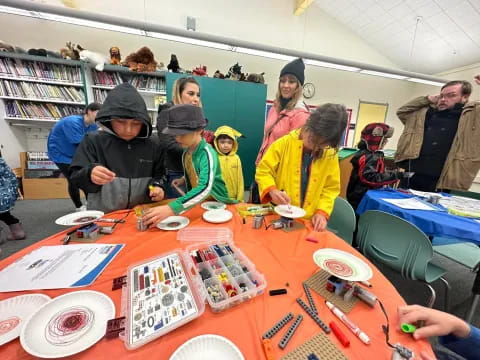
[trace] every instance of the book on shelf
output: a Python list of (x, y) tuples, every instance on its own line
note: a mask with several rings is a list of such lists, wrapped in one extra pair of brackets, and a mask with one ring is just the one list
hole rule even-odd
[(6, 117), (23, 118), (57, 119), (70, 115), (83, 113), (83, 107), (76, 105), (57, 104), (47, 103), (37, 103), (25, 101), (11, 100), (5, 101)]
[(0, 96), (18, 97), (27, 98), (33, 98), (41, 100), (57, 100), (61, 101), (84, 102), (85, 98), (83, 90), (68, 86), (60, 86), (38, 83), (32, 83), (20, 81), (15, 81), (0, 79)]
[(49, 81), (58, 81), (82, 84), (82, 78), (80, 66), (76, 65), (70, 66), (71, 65), (57, 64), (44, 62), (24, 60), (9, 58), (0, 58), (0, 75), (12, 77), (28, 78)]
[[(134, 86), (138, 90), (148, 91), (155, 92), (162, 92), (166, 90), (165, 78), (158, 77), (145, 75), (132, 75), (128, 82)], [(114, 87), (124, 82), (121, 76), (118, 72), (99, 72), (93, 69), (92, 74), (94, 85), (99, 86), (109, 86)]]

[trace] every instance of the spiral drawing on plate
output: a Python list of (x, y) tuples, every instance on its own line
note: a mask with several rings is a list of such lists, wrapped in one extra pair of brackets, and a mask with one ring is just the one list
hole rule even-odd
[(336, 275), (344, 277), (348, 277), (353, 275), (354, 273), (353, 269), (347, 264), (339, 260), (335, 259), (326, 259), (325, 261), (324, 259), (324, 264), (328, 271)]
[(0, 320), (0, 336), (1, 336), (11, 331), (15, 328), (17, 327), (21, 320), (18, 317), (14, 316), (3, 320)]
[(96, 220), (98, 218), (95, 216), (84, 216), (79, 218), (78, 218), (74, 220), (73, 219), (73, 223), (82, 223)]
[(89, 308), (81, 306), (71, 307), (58, 312), (50, 320), (45, 329), (45, 337), (47, 341), (53, 345), (65, 346), (73, 343), (83, 336), (92, 327), (94, 319), (94, 313)]

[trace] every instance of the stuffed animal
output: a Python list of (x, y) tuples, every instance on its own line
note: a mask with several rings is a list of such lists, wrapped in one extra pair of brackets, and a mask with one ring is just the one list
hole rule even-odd
[(170, 62), (167, 67), (168, 70), (175, 73), (178, 73), (180, 68), (179, 62), (175, 54), (171, 54), (171, 58)]
[(155, 72), (158, 63), (154, 59), (154, 55), (151, 50), (147, 47), (142, 47), (138, 51), (127, 56), (125, 60), (121, 65), (129, 67), (131, 71), (146, 72)]
[(37, 49), (32, 49), (34, 48), (30, 49), (26, 52), (30, 55), (46, 57), (47, 56), (47, 52), (46, 50), (41, 48)]
[(0, 51), (13, 52), (15, 52), (15, 50), (13, 46), (0, 40)]
[(80, 60), (93, 64), (96, 70), (99, 71), (103, 71), (105, 63), (107, 63), (107, 58), (100, 54), (84, 49), (79, 45), (77, 45), (77, 49), (79, 50), (79, 54)]
[(78, 60), (80, 59), (79, 51), (75, 49), (75, 44), (70, 43), (72, 42), (67, 42), (66, 44), (66, 48), (64, 48), (60, 49), (60, 53), (61, 57), (65, 59)]
[(207, 71), (207, 67), (205, 66), (201, 66), (193, 69), (192, 74), (198, 76), (208, 76)]
[(110, 64), (113, 65), (121, 65), (121, 57), (120, 50), (118, 47), (114, 46), (115, 47), (111, 47), (109, 51), (110, 55)]
[(226, 76), (225, 77), (226, 79), (243, 81), (244, 79), (245, 81), (245, 73), (244, 75), (241, 71), (242, 66), (240, 66), (238, 62), (236, 64), (231, 67), (230, 68)]
[(249, 82), (259, 83), (263, 84), (265, 83), (264, 76), (262, 75), (266, 74), (263, 72), (259, 74), (257, 74), (253, 73), (248, 75), (246, 78), (246, 81)]
[(225, 79), (225, 75), (218, 70), (217, 69), (213, 76), (213, 78)]
[(165, 66), (163, 62), (160, 62), (157, 66), (157, 71), (168, 71), (168, 70)]

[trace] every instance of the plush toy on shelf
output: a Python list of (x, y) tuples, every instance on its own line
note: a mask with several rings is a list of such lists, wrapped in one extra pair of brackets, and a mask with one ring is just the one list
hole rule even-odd
[(213, 76), (213, 78), (224, 79), (225, 79), (225, 75), (218, 70), (217, 69)]
[(4, 42), (5, 41), (0, 40), (0, 51), (13, 52), (15, 52), (15, 50), (13, 46), (9, 44)]
[(197, 67), (193, 69), (192, 74), (198, 76), (208, 76), (207, 72), (207, 68), (204, 64), (203, 66)]
[(249, 82), (259, 83), (263, 84), (265, 83), (264, 76), (265, 72), (263, 72), (259, 74), (254, 73), (250, 74), (246, 77), (246, 81)]
[(170, 62), (167, 67), (168, 70), (175, 73), (178, 73), (180, 68), (179, 62), (176, 55), (175, 54), (171, 54), (171, 57)]
[(121, 56), (119, 47), (114, 46), (112, 47), (111, 47), (109, 51), (110, 55), (110, 64), (113, 65), (121, 65)]
[(83, 48), (79, 45), (77, 45), (77, 49), (79, 50), (79, 55), (81, 60), (84, 61), (91, 63), (95, 68), (98, 71), (103, 71), (105, 63), (107, 63), (107, 58), (100, 54)]
[(225, 77), (226, 79), (244, 81), (245, 79), (245, 75), (241, 70), (242, 66), (240, 66), (238, 62), (235, 65), (231, 66), (226, 76)]
[(64, 48), (60, 49), (60, 53), (61, 57), (65, 59), (78, 60), (80, 59), (79, 51), (76, 49), (75, 48), (75, 44), (70, 43), (72, 42), (67, 42), (66, 44), (66, 48)]
[(129, 54), (126, 58), (122, 65), (130, 68), (130, 70), (140, 72), (156, 72), (157, 63), (154, 58), (154, 55), (151, 50), (147, 47), (141, 47), (137, 52)]
[(159, 62), (157, 66), (157, 71), (168, 71), (168, 69), (166, 68), (164, 63), (163, 62)]

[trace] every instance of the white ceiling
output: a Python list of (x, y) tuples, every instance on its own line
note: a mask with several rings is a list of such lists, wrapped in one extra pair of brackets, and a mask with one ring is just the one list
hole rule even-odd
[[(371, 45), (403, 69), (411, 71), (431, 74), (440, 72), (450, 69), (480, 62), (480, 0), (315, 0), (315, 4), (328, 14), (347, 26)], [(413, 50), (412, 45), (418, 16), (422, 17), (418, 23)]]

